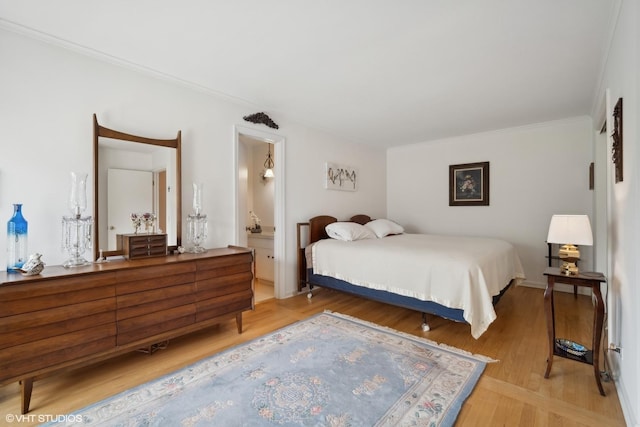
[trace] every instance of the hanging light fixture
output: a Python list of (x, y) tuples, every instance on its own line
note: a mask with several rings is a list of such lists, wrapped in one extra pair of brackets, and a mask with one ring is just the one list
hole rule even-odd
[(272, 178), (274, 177), (274, 171), (273, 173), (274, 163), (271, 156), (271, 145), (272, 144), (268, 143), (268, 152), (266, 160), (265, 159), (264, 166), (265, 170), (261, 175), (263, 179)]

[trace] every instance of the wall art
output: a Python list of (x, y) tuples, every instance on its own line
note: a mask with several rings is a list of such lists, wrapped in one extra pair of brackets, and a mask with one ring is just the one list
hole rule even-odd
[(611, 135), (612, 139), (612, 158), (615, 168), (615, 182), (618, 183), (623, 181), (623, 99), (619, 98), (613, 110), (613, 121), (614, 128)]
[(325, 165), (325, 188), (333, 190), (353, 191), (357, 191), (358, 187), (358, 169), (351, 166), (342, 165), (340, 164), (327, 162)]
[(481, 162), (477, 163), (473, 163), (454, 165), (450, 165), (449, 170), (449, 206), (473, 206), (478, 205), (483, 206), (489, 206), (489, 162)]

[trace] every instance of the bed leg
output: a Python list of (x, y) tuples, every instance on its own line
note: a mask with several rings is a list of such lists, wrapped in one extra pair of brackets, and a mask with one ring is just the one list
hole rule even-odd
[(430, 328), (427, 321), (427, 315), (426, 313), (422, 313), (422, 323), (421, 327), (423, 332), (426, 332), (430, 331)]

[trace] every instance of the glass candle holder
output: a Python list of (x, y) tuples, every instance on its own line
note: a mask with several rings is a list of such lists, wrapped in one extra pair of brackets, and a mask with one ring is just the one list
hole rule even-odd
[(192, 205), (195, 215), (200, 215), (202, 210), (202, 202), (203, 184), (193, 182), (193, 200)]
[(194, 182), (193, 185), (193, 206), (194, 213), (187, 216), (187, 244), (185, 251), (189, 253), (200, 253), (207, 252), (203, 245), (207, 237), (207, 215), (201, 213), (202, 209), (203, 184)]
[(91, 217), (82, 217), (82, 213), (86, 210), (87, 206), (86, 187), (87, 177), (87, 173), (81, 172), (70, 172), (71, 183), (68, 201), (68, 207), (72, 216), (62, 216), (62, 248), (71, 256), (63, 264), (64, 267), (76, 267), (86, 265), (90, 263), (83, 257), (86, 250), (91, 246), (92, 228), (93, 221)]
[(81, 172), (71, 172), (71, 184), (68, 207), (73, 216), (80, 217), (87, 207), (86, 187), (87, 177), (87, 173)]
[(92, 226), (93, 222), (92, 217), (63, 216), (62, 221), (62, 227), (63, 231), (62, 244), (63, 249), (69, 254), (69, 258), (63, 263), (63, 267), (76, 267), (91, 264), (84, 257), (84, 253), (91, 245)]
[(190, 214), (187, 218), (187, 240), (188, 244), (186, 248), (186, 252), (191, 253), (201, 253), (206, 252), (206, 249), (202, 246), (207, 238), (207, 216), (200, 214)]

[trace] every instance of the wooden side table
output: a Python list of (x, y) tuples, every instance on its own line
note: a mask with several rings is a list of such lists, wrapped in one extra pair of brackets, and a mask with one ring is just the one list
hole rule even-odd
[[(600, 289), (600, 283), (606, 282), (604, 275), (600, 273), (579, 274), (572, 276), (568, 276), (561, 273), (559, 268), (553, 267), (547, 267), (544, 273), (547, 277), (547, 286), (544, 295), (544, 302), (546, 317), (549, 349), (547, 361), (547, 367), (544, 377), (548, 379), (551, 369), (554, 355), (593, 365), (596, 382), (601, 395), (605, 397), (605, 393), (601, 383), (599, 365), (600, 348), (604, 316), (604, 304)], [(587, 351), (584, 355), (579, 355), (568, 352), (561, 348), (556, 341), (555, 330), (555, 309), (554, 304), (553, 289), (556, 282), (577, 286), (590, 287), (596, 299), (593, 327), (592, 349)]]

